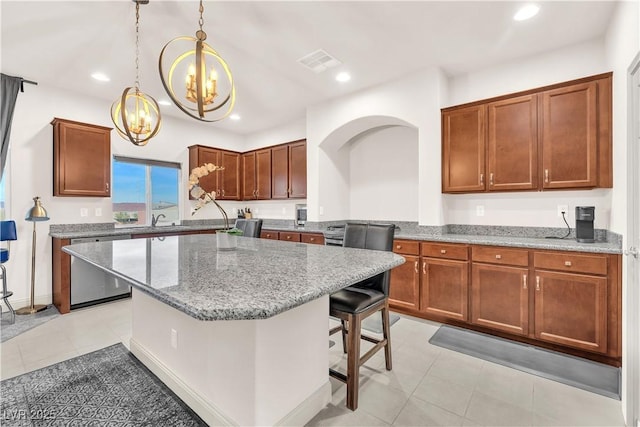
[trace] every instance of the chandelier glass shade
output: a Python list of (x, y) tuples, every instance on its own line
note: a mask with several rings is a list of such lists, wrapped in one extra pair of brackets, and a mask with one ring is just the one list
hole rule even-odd
[(139, 88), (139, 11), (140, 3), (145, 3), (145, 0), (133, 0), (136, 4), (136, 75), (135, 86), (125, 88), (120, 98), (115, 101), (111, 107), (111, 118), (119, 135), (123, 138), (128, 140), (138, 146), (143, 146), (147, 144), (150, 139), (157, 135), (161, 126), (161, 115), (159, 107), (155, 99), (149, 95), (142, 92)]
[(231, 112), (235, 104), (235, 88), (232, 75), (228, 65), (222, 57), (210, 46), (205, 41), (208, 35), (202, 30), (203, 22), (203, 6), (200, 0), (200, 28), (196, 33), (196, 37), (183, 36), (175, 38), (168, 42), (161, 51), (159, 59), (159, 70), (162, 83), (168, 95), (179, 109), (191, 117), (201, 121), (214, 122), (226, 118)]

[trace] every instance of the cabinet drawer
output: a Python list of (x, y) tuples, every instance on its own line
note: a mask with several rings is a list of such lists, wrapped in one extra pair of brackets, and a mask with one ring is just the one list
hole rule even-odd
[(460, 260), (468, 260), (468, 246), (464, 245), (433, 243), (422, 243), (422, 255), (426, 257), (441, 258)]
[(555, 270), (567, 272), (577, 272), (603, 275), (607, 275), (607, 256), (603, 255), (592, 255), (557, 252), (534, 252), (534, 267), (537, 268)]
[(300, 238), (301, 242), (306, 243), (313, 244), (317, 244), (321, 245), (324, 244), (324, 237), (322, 234), (310, 233), (302, 233)]
[(267, 239), (278, 240), (279, 238), (279, 232), (275, 231), (271, 231), (267, 230), (268, 231), (261, 231), (261, 233), (260, 237), (263, 238)]
[(420, 255), (420, 242), (416, 241), (408, 240), (394, 240), (393, 248), (393, 252), (401, 254), (414, 255)]
[(279, 240), (295, 242), (300, 242), (301, 240), (301, 233), (293, 232), (279, 232)]
[(528, 266), (528, 250), (508, 249), (501, 247), (488, 247), (474, 246), (472, 249), (472, 259), (474, 262), (478, 262), (519, 266)]

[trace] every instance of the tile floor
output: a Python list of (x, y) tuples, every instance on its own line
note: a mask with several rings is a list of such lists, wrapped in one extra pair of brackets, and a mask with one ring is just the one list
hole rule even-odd
[[(427, 341), (438, 328), (437, 323), (402, 317), (391, 329), (394, 369), (390, 372), (385, 371), (383, 352), (378, 352), (361, 370), (359, 409), (353, 413), (344, 406), (346, 388), (342, 383), (332, 380), (333, 401), (308, 424), (314, 426), (478, 426), (624, 426), (620, 402), (615, 400), (431, 345)], [(131, 330), (130, 301), (125, 300), (79, 310), (59, 317), (1, 344), (0, 378), (5, 379), (123, 341), (127, 345)], [(340, 334), (331, 337), (338, 343), (330, 349), (330, 364), (341, 369), (347, 366), (341, 349)]]

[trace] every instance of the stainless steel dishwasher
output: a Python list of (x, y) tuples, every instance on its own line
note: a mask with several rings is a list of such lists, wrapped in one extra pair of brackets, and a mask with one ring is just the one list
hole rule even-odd
[[(128, 298), (131, 294), (131, 288), (129, 284), (109, 274), (86, 262), (75, 257), (71, 257), (71, 304), (70, 308), (74, 309), (123, 298)], [(71, 239), (71, 244), (131, 239), (131, 235), (118, 235), (116, 236), (100, 236), (96, 237)]]

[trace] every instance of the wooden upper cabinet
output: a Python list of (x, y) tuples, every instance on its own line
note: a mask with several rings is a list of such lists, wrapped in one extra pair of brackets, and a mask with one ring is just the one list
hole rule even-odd
[(612, 72), (453, 107), (442, 109), (442, 191), (446, 193), (463, 193), (489, 191), (514, 191), (612, 187)]
[(196, 167), (202, 166), (206, 163), (212, 163), (218, 166), (224, 167), (224, 170), (219, 170), (199, 179), (199, 185), (207, 192), (216, 191), (216, 199), (229, 200), (241, 200), (240, 173), (240, 153), (217, 149), (210, 147), (196, 145), (189, 147), (189, 173)]
[(225, 200), (241, 200), (240, 171), (240, 153), (226, 151), (222, 151), (219, 153), (220, 165), (225, 168), (218, 173), (218, 177), (221, 194), (218, 195), (219, 198)]
[(306, 198), (306, 140), (302, 140), (271, 148), (271, 184), (272, 188), (271, 195), (271, 199), (302, 198)]
[(110, 134), (111, 128), (56, 118), (51, 123), (53, 127), (54, 153), (54, 163), (53, 196), (102, 197), (110, 197), (111, 187), (111, 163)]
[(288, 146), (282, 145), (271, 149), (272, 166), (271, 170), (272, 184), (271, 199), (284, 199), (288, 198)]
[(271, 149), (263, 149), (242, 154), (243, 184), (243, 200), (263, 200), (271, 198)]
[(538, 150), (537, 125), (537, 95), (527, 95), (494, 102), (488, 104), (488, 191), (535, 190), (538, 186), (538, 163), (537, 154)]
[(442, 186), (443, 192), (472, 192), (485, 190), (485, 112), (487, 108), (483, 105), (469, 107), (443, 111), (442, 116), (442, 153), (443, 157), (442, 172)]
[(598, 183), (597, 172), (598, 138), (597, 113), (597, 82), (589, 82), (547, 91), (542, 93), (542, 147), (543, 159), (542, 166), (543, 182), (542, 187), (546, 189), (561, 188), (596, 187)]

